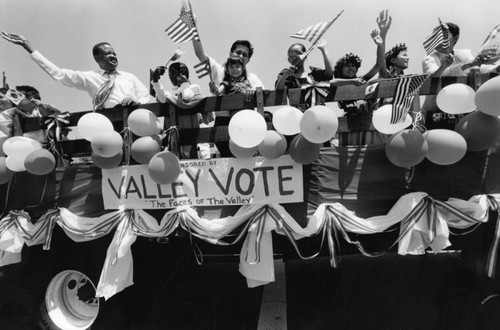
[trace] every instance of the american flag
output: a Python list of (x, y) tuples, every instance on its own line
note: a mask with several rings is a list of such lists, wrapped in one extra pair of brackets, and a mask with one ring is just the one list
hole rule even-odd
[(403, 77), (398, 81), (395, 92), (393, 105), (392, 107), (391, 124), (394, 124), (402, 122), (405, 120), (406, 116), (409, 111), (415, 97), (419, 92), (420, 88), (429, 75), (425, 74), (426, 75), (416, 75)]
[[(329, 28), (338, 18), (342, 14), (344, 10), (342, 10), (336, 17), (326, 22), (321, 22), (315, 25), (309, 27), (305, 29), (301, 30), (294, 34), (289, 37), (295, 38), (302, 39), (310, 41), (314, 45), (318, 41)], [(310, 50), (312, 50), (312, 46), (311, 48)]]
[(172, 25), (168, 27), (165, 31), (174, 43), (180, 43), (192, 40), (200, 40), (196, 26), (193, 18), (192, 11), (188, 7), (184, 1), (183, 3), (180, 16)]
[(321, 22), (315, 25), (309, 27), (305, 29), (301, 30), (294, 34), (289, 37), (307, 40), (313, 43), (317, 40), (319, 35), (323, 34), (328, 28), (333, 21), (334, 20), (330, 20), (326, 22)]
[(174, 55), (170, 58), (168, 62), (170, 62), (178, 60), (181, 56), (181, 55), (185, 53), (185, 52), (180, 49), (179, 47), (175, 52)]
[(439, 19), (439, 25), (433, 30), (431, 34), (427, 36), (423, 43), (424, 48), (428, 55), (434, 51), (439, 45), (442, 45), (442, 48), (448, 48), (450, 43), (450, 35), (449, 28), (447, 24), (443, 23)]
[(211, 71), (210, 66), (210, 62), (208, 57), (207, 59), (194, 66), (195, 71), (197, 75), (200, 79), (205, 76), (210, 75)]

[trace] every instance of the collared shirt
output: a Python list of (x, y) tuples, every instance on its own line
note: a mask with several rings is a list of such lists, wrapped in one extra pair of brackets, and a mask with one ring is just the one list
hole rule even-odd
[[(49, 60), (43, 56), (40, 52), (34, 51), (30, 56), (34, 62), (38, 64), (41, 68), (55, 80), (61, 82), (64, 86), (73, 87), (87, 92), (93, 100), (97, 91), (102, 84), (107, 81), (108, 77), (104, 75), (104, 70), (92, 71), (78, 71), (67, 69), (59, 68)], [(104, 104), (104, 108), (111, 108), (121, 103), (123, 99), (130, 97), (141, 104), (147, 103), (152, 101), (148, 90), (140, 80), (133, 74), (121, 71), (117, 71), (114, 87), (109, 96)]]
[[(461, 68), (463, 65), (473, 61), (474, 57), (469, 49), (455, 49), (453, 54), (454, 58), (454, 63), (445, 69), (441, 76), (466, 76), (469, 70), (462, 70)], [(422, 63), (423, 73), (431, 74), (438, 70), (441, 65), (441, 60), (449, 54), (440, 52), (436, 50), (424, 58)]]

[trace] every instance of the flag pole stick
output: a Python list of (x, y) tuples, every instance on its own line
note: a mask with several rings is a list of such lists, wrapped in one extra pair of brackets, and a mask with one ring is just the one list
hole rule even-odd
[[(189, 7), (189, 11), (191, 11), (192, 16), (193, 20), (193, 23), (196, 29), (197, 32), (198, 30), (198, 40), (197, 40), (201, 45), (202, 43), (200, 35), (198, 27), (197, 29), (197, 24), (194, 18), (194, 12), (192, 8), (191, 4), (189, 0), (187, 0), (188, 6)], [(210, 82), (212, 82), (213, 81), (212, 76), (210, 71), (209, 74)], [(207, 59), (209, 63), (209, 69), (210, 67), (210, 61), (208, 57)]]

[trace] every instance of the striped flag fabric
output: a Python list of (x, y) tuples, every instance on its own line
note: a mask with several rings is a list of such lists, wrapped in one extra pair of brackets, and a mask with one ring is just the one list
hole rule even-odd
[(396, 87), (392, 109), (391, 119), (390, 123), (393, 124), (404, 122), (406, 116), (409, 111), (415, 97), (419, 92), (420, 88), (424, 82), (430, 75), (426, 74), (424, 75), (420, 75), (404, 76), (400, 79), (399, 79)]
[(200, 40), (199, 36), (193, 17), (191, 9), (190, 10), (184, 1), (183, 3), (180, 16), (173, 24), (168, 27), (165, 31), (172, 41), (177, 44), (188, 41), (193, 40)]
[(211, 71), (210, 66), (210, 62), (208, 57), (207, 59), (194, 66), (194, 68), (198, 78), (200, 79), (205, 76), (210, 75)]
[(294, 38), (307, 40), (314, 44), (323, 34), (331, 25), (332, 22), (333, 24), (334, 19), (332, 19), (326, 22), (321, 22), (307, 28), (299, 31), (292, 35), (289, 36), (293, 38)]
[(450, 43), (450, 36), (449, 27), (444, 23), (439, 20), (439, 26), (435, 27), (432, 33), (427, 36), (423, 43), (424, 48), (429, 56), (436, 48), (442, 45), (442, 48), (448, 48)]

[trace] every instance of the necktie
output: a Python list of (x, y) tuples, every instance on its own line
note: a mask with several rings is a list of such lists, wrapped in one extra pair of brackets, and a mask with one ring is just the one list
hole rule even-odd
[(100, 86), (95, 95), (93, 101), (94, 106), (94, 110), (102, 108), (105, 102), (109, 96), (114, 86), (115, 81), (117, 73), (116, 71), (114, 72), (107, 72), (103, 75), (108, 75), (108, 80), (107, 80)]

